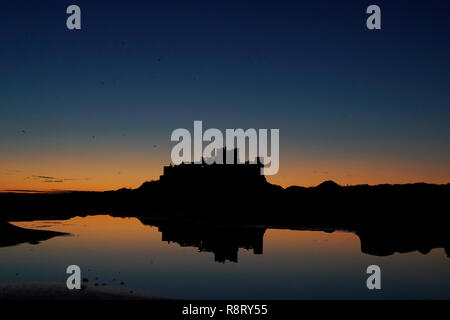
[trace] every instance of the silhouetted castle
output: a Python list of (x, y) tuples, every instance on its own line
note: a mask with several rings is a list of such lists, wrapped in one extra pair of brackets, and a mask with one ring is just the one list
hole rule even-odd
[[(261, 170), (264, 166), (258, 157), (254, 164), (247, 161), (244, 163), (238, 163), (239, 155), (237, 149), (227, 151), (226, 148), (216, 150), (216, 160), (222, 159), (221, 163), (215, 163), (208, 164), (204, 157), (201, 163), (195, 163), (191, 162), (178, 165), (165, 166), (163, 175), (160, 176), (160, 183), (171, 186), (202, 185), (204, 188), (209, 186), (219, 188), (230, 186), (234, 188), (238, 185), (253, 186), (267, 183), (265, 177), (261, 174)], [(230, 164), (226, 162), (227, 155), (233, 159), (233, 163)]]

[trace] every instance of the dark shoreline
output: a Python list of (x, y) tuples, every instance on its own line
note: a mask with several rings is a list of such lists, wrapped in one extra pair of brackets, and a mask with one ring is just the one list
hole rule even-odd
[(93, 301), (101, 300), (105, 301), (110, 300), (116, 301), (129, 300), (165, 300), (166, 298), (150, 295), (123, 288), (101, 287), (88, 286), (84, 285), (82, 290), (68, 290), (65, 283), (11, 283), (9, 284), (0, 284), (0, 301), (24, 301), (46, 301), (50, 300), (61, 301), (82, 301), (86, 300)]
[(21, 228), (6, 222), (0, 222), (0, 247), (12, 246), (15, 245), (28, 242), (28, 243), (35, 244), (39, 243), (40, 241), (44, 241), (57, 236), (65, 236), (69, 234), (65, 233), (53, 231), (39, 230)]

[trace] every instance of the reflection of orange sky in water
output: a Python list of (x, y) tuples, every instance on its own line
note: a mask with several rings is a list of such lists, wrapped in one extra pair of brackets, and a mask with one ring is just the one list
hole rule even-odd
[[(323, 247), (323, 246), (344, 247), (359, 245), (359, 239), (355, 234), (348, 232), (336, 231), (331, 233), (320, 231), (315, 231), (275, 229), (268, 229), (265, 234), (264, 239), (268, 241), (275, 246), (283, 245), (287, 251), (293, 249), (289, 246), (296, 247), (307, 243), (312, 251), (314, 246)], [(311, 241), (313, 245), (311, 248)]]
[[(136, 218), (118, 218), (107, 215), (96, 215), (98, 216), (75, 217), (68, 220), (20, 222), (14, 222), (15, 225), (26, 228), (31, 228), (67, 232), (78, 238), (77, 239), (78, 246), (87, 247), (94, 245), (106, 248), (110, 246), (113, 241), (115, 250), (120, 251), (126, 249), (141, 247), (153, 247), (157, 244), (161, 244), (161, 232), (156, 232), (157, 228), (143, 224)], [(279, 229), (267, 229), (264, 235), (264, 252), (276, 248), (277, 250), (290, 251), (301, 248), (305, 251), (326, 250), (359, 249), (360, 244), (357, 236), (351, 233), (343, 232), (339, 232), (328, 233), (320, 231), (302, 231)], [(70, 241), (70, 236), (66, 240)]]
[[(422, 293), (424, 288), (435, 293), (448, 285), (450, 261), (442, 248), (432, 250), (427, 256), (418, 252), (398, 253), (384, 258), (362, 253), (360, 241), (355, 234), (343, 232), (303, 231), (272, 229), (266, 231), (264, 235), (263, 254), (254, 254), (253, 250), (239, 249), (237, 264), (231, 263), (220, 264), (214, 261), (214, 252), (200, 252), (197, 247), (181, 247), (178, 243), (162, 241), (162, 234), (156, 228), (144, 225), (137, 218), (116, 218), (105, 216), (78, 217), (63, 221), (18, 222), (13, 224), (24, 227), (69, 232), (73, 236), (59, 236), (42, 242), (38, 245), (23, 244), (0, 249), (0, 258), (5, 266), (4, 279), (16, 279), (17, 269), (21, 275), (29, 274), (25, 281), (48, 281), (54, 277), (59, 277), (57, 281), (66, 281), (64, 270), (68, 265), (77, 264), (82, 268), (84, 276), (90, 280), (106, 281), (108, 286), (118, 285), (118, 281), (124, 281), (127, 287), (163, 296), (186, 298), (184, 288), (195, 293), (202, 293), (201, 298), (216, 297), (213, 293), (232, 288), (223, 298), (236, 297), (236, 293), (254, 288), (247, 297), (251, 297), (261, 290), (269, 289), (270, 297), (264, 295), (260, 298), (280, 298), (282, 293), (294, 290), (287, 298), (324, 298), (323, 294), (327, 294), (326, 298), (361, 298), (360, 294), (365, 292), (366, 267), (375, 263), (387, 271), (385, 280), (392, 288), (382, 292), (384, 297), (389, 298), (393, 288), (401, 290), (394, 297), (405, 298), (404, 288), (409, 291)], [(338, 288), (339, 294), (328, 295), (334, 288)], [(224, 241), (234, 236), (230, 234)]]
[[(20, 222), (14, 222), (15, 225), (26, 228), (33, 228), (65, 232), (70, 233), (77, 237), (77, 242), (81, 245), (89, 245), (93, 243), (107, 246), (114, 240), (114, 246), (122, 246), (126, 247), (136, 245), (140, 245), (145, 240), (153, 239), (160, 241), (160, 236), (156, 238), (154, 232), (148, 232), (151, 227), (144, 225), (136, 218), (115, 218), (108, 215), (95, 215), (97, 216), (75, 217), (67, 220)], [(49, 227), (44, 226), (49, 225)]]
[[(124, 154), (103, 156), (83, 155), (74, 156), (65, 154), (55, 158), (43, 156), (34, 157), (32, 161), (24, 157), (0, 157), (0, 190), (34, 190), (41, 191), (64, 190), (90, 190), (97, 191), (118, 189), (124, 187), (135, 188), (141, 185), (144, 181), (155, 180), (162, 174), (163, 166), (168, 164), (167, 157), (161, 157), (145, 154)], [(346, 158), (321, 160), (313, 157), (282, 157), (280, 159), (280, 168), (277, 175), (267, 177), (268, 181), (286, 187), (291, 185), (310, 186), (315, 186), (326, 180), (333, 180), (342, 185), (397, 183), (407, 183), (422, 182), (443, 184), (450, 182), (450, 167), (445, 163), (436, 163), (431, 161), (408, 159), (392, 159), (380, 157), (363, 158), (350, 160)], [(56, 178), (53, 183), (37, 176), (48, 176)]]
[[(22, 222), (13, 222), (19, 227), (66, 232), (73, 236), (58, 237), (42, 242), (40, 246), (49, 246), (54, 256), (62, 255), (68, 259), (76, 254), (96, 260), (99, 251), (106, 254), (112, 263), (118, 255), (123, 259), (128, 259), (130, 263), (146, 263), (148, 256), (141, 254), (144, 252), (157, 257), (171, 260), (175, 257), (184, 258), (190, 257), (194, 253), (198, 253), (198, 247), (181, 247), (178, 243), (162, 241), (162, 233), (155, 227), (142, 224), (137, 218), (118, 218), (107, 215), (100, 215), (96, 216), (77, 217), (66, 220)], [(239, 261), (258, 261), (263, 257), (270, 257), (288, 263), (299, 259), (305, 262), (315, 260), (307, 268), (324, 269), (324, 273), (329, 266), (328, 263), (334, 259), (345, 261), (352, 261), (361, 255), (373, 260), (375, 257), (361, 253), (361, 244), (358, 236), (349, 232), (337, 231), (333, 232), (277, 229), (267, 229), (264, 234), (263, 243), (263, 255), (255, 255), (252, 250), (239, 249)], [(437, 261), (445, 256), (444, 249), (436, 249), (427, 255), (429, 259)], [(394, 254), (401, 259), (413, 259), (424, 255), (416, 251), (405, 254)], [(210, 256), (211, 252), (205, 252), (200, 254), (199, 258), (214, 263)], [(316, 261), (322, 261), (318, 266)], [(387, 257), (376, 257), (382, 259)]]

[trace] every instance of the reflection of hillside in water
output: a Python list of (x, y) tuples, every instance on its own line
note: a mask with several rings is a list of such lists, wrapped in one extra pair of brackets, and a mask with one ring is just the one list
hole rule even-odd
[[(223, 263), (227, 261), (238, 262), (238, 252), (240, 248), (252, 250), (254, 254), (263, 254), (263, 237), (267, 228), (262, 226), (229, 225), (216, 223), (209, 223), (197, 221), (162, 220), (145, 218), (140, 218), (143, 224), (157, 227), (162, 234), (162, 240), (169, 243), (174, 242), (183, 247), (197, 247), (200, 252), (213, 252), (215, 261)], [(355, 232), (361, 242), (361, 252), (376, 256), (387, 256), (397, 253), (406, 253), (416, 251), (426, 255), (433, 249), (442, 247), (450, 258), (450, 237), (446, 234), (431, 231), (421, 230), (414, 231), (408, 230), (394, 230), (382, 232), (376, 232), (372, 230), (361, 230)], [(323, 228), (301, 228), (301, 230), (311, 230), (333, 232), (333, 229)]]
[(240, 248), (252, 250), (254, 254), (263, 254), (263, 238), (266, 228), (264, 227), (257, 227), (199, 223), (192, 223), (168, 221), (160, 221), (149, 219), (140, 219), (144, 224), (157, 227), (162, 234), (162, 241), (178, 243), (181, 247), (197, 247), (200, 252), (210, 252), (214, 253), (214, 260), (223, 263), (227, 261), (238, 262), (238, 252)]
[(399, 253), (405, 253), (414, 251), (418, 251), (423, 254), (428, 254), (433, 248), (444, 248), (447, 257), (450, 257), (450, 234), (447, 232), (440, 232), (436, 229), (429, 230), (423, 229), (406, 229), (397, 230), (393, 229), (386, 229), (381, 232), (374, 230), (361, 230), (355, 233), (359, 236), (361, 243), (361, 251), (370, 255), (383, 256), (388, 256), (398, 252)]
[(21, 228), (11, 224), (0, 221), (0, 247), (5, 247), (17, 245), (23, 243), (38, 244), (39, 242), (47, 240), (57, 236), (67, 235), (65, 233), (55, 232), (54, 231), (36, 230)]
[[(168, 218), (138, 218), (143, 224), (157, 227), (162, 234), (162, 241), (170, 243), (174, 242), (183, 247), (196, 247), (201, 252), (210, 252), (214, 254), (214, 260), (223, 263), (227, 261), (238, 262), (238, 253), (240, 248), (253, 251), (254, 254), (263, 254), (263, 239), (265, 232), (268, 228), (296, 230), (332, 232), (341, 228), (323, 227), (310, 225), (306, 226), (297, 224), (285, 225), (250, 225), (225, 223), (217, 220), (175, 218), (169, 219)], [(448, 257), (450, 257), (450, 236), (445, 227), (427, 228), (386, 227), (382, 228), (363, 228), (351, 230), (359, 237), (362, 253), (378, 256), (387, 256), (397, 253), (406, 253), (416, 251), (425, 254), (436, 248), (443, 248)], [(35, 244), (48, 239), (65, 234), (56, 231), (38, 230), (39, 226), (32, 226), (33, 229), (23, 228), (4, 222), (0, 222), (0, 247), (6, 247), (28, 242)], [(102, 228), (101, 224), (94, 228), (92, 232), (102, 233)]]

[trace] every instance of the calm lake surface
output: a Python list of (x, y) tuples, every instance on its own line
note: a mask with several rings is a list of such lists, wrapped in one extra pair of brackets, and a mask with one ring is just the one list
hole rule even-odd
[[(18, 222), (12, 224), (26, 228), (66, 232), (72, 235), (53, 238), (34, 245), (29, 243), (0, 248), (0, 283), (53, 282), (65, 283), (67, 276), (65, 272), (68, 265), (76, 264), (82, 268), (82, 278), (89, 279), (88, 285), (105, 283), (109, 286), (125, 287), (137, 291), (170, 298), (207, 299), (421, 299), (450, 299), (450, 261), (442, 248), (434, 249), (426, 255), (416, 252), (397, 254), (385, 257), (378, 257), (362, 253), (359, 239), (355, 234), (347, 232), (300, 231), (292, 230), (268, 229), (263, 233), (263, 254), (254, 254), (254, 250), (238, 249), (237, 263), (227, 260), (223, 263), (215, 261), (215, 255), (211, 252), (200, 252), (197, 247), (181, 246), (176, 242), (162, 241), (162, 233), (155, 227), (145, 225), (136, 218), (117, 218), (102, 216), (75, 217), (70, 220)], [(366, 268), (373, 264), (380, 265), (382, 273), (382, 289), (369, 291), (366, 286)], [(234, 234), (228, 234), (231, 240)]]

